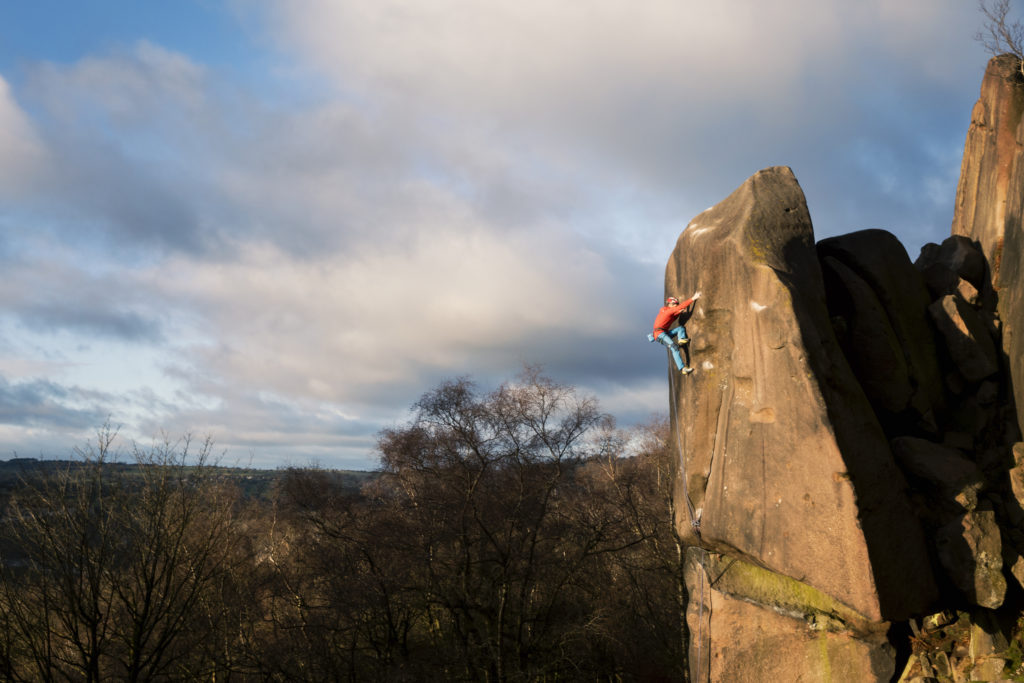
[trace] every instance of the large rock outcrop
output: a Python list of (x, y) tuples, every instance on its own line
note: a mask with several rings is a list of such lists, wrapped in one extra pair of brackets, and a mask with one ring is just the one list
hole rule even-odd
[(1024, 76), (1021, 71), (1019, 58), (1012, 55), (1002, 55), (991, 60), (984, 75), (979, 98), (974, 107), (965, 144), (952, 224), (952, 235), (967, 237), (979, 246), (990, 271), (981, 283), (986, 295), (995, 298), (1001, 332), (1001, 347), (1014, 389), (1018, 424), (1024, 424)]
[(926, 310), (931, 300), (923, 278), (910, 260), (903, 246), (894, 235), (883, 230), (865, 230), (823, 240), (816, 247), (826, 275), (826, 293), (833, 322), (842, 321), (835, 328), (843, 351), (868, 397), (886, 426), (897, 420), (908, 421), (926, 431), (936, 431), (936, 422), (945, 412), (945, 399), (936, 346), (933, 342)]
[(666, 270), (666, 292), (681, 295), (703, 291), (691, 323), (696, 331), (691, 351), (698, 371), (690, 377), (672, 373), (673, 427), (684, 461), (686, 493), (699, 520), (699, 539), (690, 519), (680, 519), (680, 528), (694, 544), (765, 569), (830, 597), (868, 622), (902, 618), (925, 609), (937, 594), (921, 529), (904, 493), (904, 479), (894, 462), (885, 434), (833, 335), (808, 211), (801, 189), (789, 168), (769, 168), (754, 175), (725, 200), (697, 217), (681, 235)]
[(1012, 631), (1024, 606), (1024, 443), (1020, 442), (1024, 383), (1024, 89), (1017, 58), (998, 57), (989, 64), (966, 144), (951, 236), (940, 244), (927, 244), (913, 263), (898, 240), (885, 230), (865, 230), (815, 242), (803, 193), (789, 168), (777, 167), (757, 172), (721, 203), (697, 216), (681, 234), (666, 267), (665, 294), (703, 293), (689, 321), (693, 375), (681, 375), (669, 363), (672, 438), (679, 453), (677, 526), (690, 547), (685, 557), (691, 673), (693, 681), (825, 680), (876, 681), (901, 680), (998, 680), (1024, 636)]
[(989, 264), (997, 264), (1008, 214), (1007, 199), (1018, 190), (1013, 179), (1014, 169), (1019, 152), (1018, 130), (1024, 110), (1024, 79), (1021, 74), (1019, 59), (1011, 55), (1004, 55), (990, 60), (982, 81), (980, 96), (971, 113), (971, 120), (966, 139), (960, 177), (955, 200), (952, 234), (966, 236), (978, 242)]

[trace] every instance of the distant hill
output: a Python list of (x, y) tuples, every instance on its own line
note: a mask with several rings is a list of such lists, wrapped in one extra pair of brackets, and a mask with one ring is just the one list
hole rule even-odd
[[(27, 479), (56, 473), (63, 470), (81, 468), (92, 463), (81, 460), (42, 459), (21, 457), (0, 461), (0, 497), (20, 488)], [(289, 472), (289, 468), (269, 469), (235, 467), (205, 466), (209, 469), (235, 482), (246, 498), (269, 498), (275, 484)], [(342, 489), (357, 490), (366, 482), (378, 476), (378, 472), (350, 470), (324, 470)], [(111, 461), (103, 464), (104, 469), (130, 476), (143, 465)]]

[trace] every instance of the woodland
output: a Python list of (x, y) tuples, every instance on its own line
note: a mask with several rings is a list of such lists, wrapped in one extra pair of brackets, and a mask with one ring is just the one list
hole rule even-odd
[(13, 681), (200, 680), (322, 681), (419, 680), (683, 680), (687, 672), (683, 546), (674, 529), (673, 472), (664, 419), (630, 430), (619, 430), (593, 399), (531, 370), (487, 393), (465, 378), (444, 382), (417, 401), (411, 421), (378, 434), (379, 470), (361, 477), (313, 467), (278, 470), (253, 487), (253, 474), (219, 466), (211, 440), (183, 439), (123, 450), (115, 430), (102, 428), (95, 442), (60, 463), (22, 462), (17, 478), (3, 481), (2, 569), (0, 573), (0, 678)]

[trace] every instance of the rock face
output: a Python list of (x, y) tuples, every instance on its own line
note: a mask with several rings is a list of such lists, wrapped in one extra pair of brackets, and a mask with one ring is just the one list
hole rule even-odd
[(817, 248), (826, 276), (826, 289), (830, 314), (843, 350), (861, 384), (885, 425), (890, 426), (893, 421), (907, 421), (929, 431), (935, 431), (937, 417), (945, 413), (945, 399), (936, 346), (933, 342), (926, 310), (931, 300), (924, 280), (895, 236), (883, 230), (866, 230), (820, 241)]
[(952, 226), (952, 235), (963, 236), (979, 245), (990, 272), (984, 280), (982, 294), (997, 298), (997, 309), (1002, 329), (1001, 348), (1013, 383), (1018, 425), (1024, 423), (1024, 282), (1024, 80), (1016, 57), (1005, 55), (990, 60), (983, 80), (979, 98), (973, 110), (966, 140)]
[(767, 681), (842, 681), (846, 683), (888, 681), (894, 672), (894, 656), (885, 634), (885, 627), (865, 620), (839, 603), (806, 585), (742, 561), (690, 547), (688, 551), (686, 579), (692, 605), (687, 614), (691, 640), (701, 644), (693, 649), (691, 680), (702, 680), (756, 683)]
[[(672, 372), (673, 430), (682, 456), (680, 482), (695, 512), (692, 520), (685, 505), (678, 525), (690, 542), (788, 579), (805, 590), (820, 592), (865, 623), (903, 618), (926, 609), (938, 596), (920, 524), (904, 492), (905, 480), (894, 462), (886, 435), (833, 334), (811, 223), (802, 191), (789, 168), (769, 168), (754, 175), (724, 201), (695, 218), (681, 236), (666, 269), (666, 294), (704, 291), (693, 316), (692, 355), (697, 371), (689, 377)], [(928, 413), (932, 402), (919, 370), (907, 371), (907, 402)], [(868, 647), (864, 666), (878, 654)], [(748, 596), (738, 595), (748, 605), (757, 604)], [(810, 638), (814, 625), (802, 622)]]
[(978, 242), (988, 264), (996, 264), (1008, 214), (1007, 198), (1020, 189), (1013, 179), (1019, 148), (1018, 129), (1024, 109), (1024, 83), (1016, 57), (1004, 55), (990, 60), (982, 82), (980, 96), (973, 109), (964, 149), (964, 154), (955, 201), (955, 212), (952, 224), (952, 234), (965, 236)]
[(940, 244), (925, 244), (914, 263), (892, 233), (867, 229), (816, 243), (803, 194), (791, 170), (780, 166), (759, 171), (717, 205), (695, 217), (680, 236), (666, 267), (665, 295), (703, 293), (688, 323), (692, 375), (680, 375), (669, 362), (673, 446), (678, 450), (677, 527), (689, 547), (685, 558), (692, 681), (888, 681), (902, 670), (899, 680), (998, 680), (1011, 657), (1009, 641), (1024, 604), (1024, 446), (1019, 431), (1024, 417), (1024, 84), (1015, 57), (991, 60), (967, 138), (951, 236)]
[(959, 294), (949, 294), (934, 302), (928, 309), (935, 322), (936, 326), (945, 338), (948, 348), (959, 371), (967, 381), (977, 382), (994, 374), (998, 369), (996, 352), (991, 336), (974, 310)]
[(939, 558), (956, 586), (975, 604), (992, 609), (1001, 607), (1005, 596), (1006, 582), (1002, 572), (1002, 547), (999, 529), (994, 510), (970, 510), (938, 530), (937, 537)]

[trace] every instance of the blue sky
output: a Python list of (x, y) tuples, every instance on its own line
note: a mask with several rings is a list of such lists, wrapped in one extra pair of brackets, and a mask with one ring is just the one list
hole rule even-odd
[(664, 262), (687, 222), (764, 166), (790, 165), (804, 189), (818, 238), (864, 228), (889, 228), (915, 258), (922, 244), (948, 236), (963, 142), (987, 57), (973, 39), (981, 20), (973, 4), (956, 0), (792, 0), (516, 2), (369, 0), (134, 2), (129, 1), (0, 3), (0, 420), (0, 457), (63, 457), (108, 420), (137, 442), (187, 433), (212, 436), (230, 463), (371, 468), (376, 432), (409, 418), (409, 405), (441, 379), (470, 374), (486, 387), (513, 376), (526, 363), (541, 364), (550, 376), (592, 393), (625, 425), (665, 411), (666, 359), (643, 338), (661, 298)]

